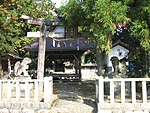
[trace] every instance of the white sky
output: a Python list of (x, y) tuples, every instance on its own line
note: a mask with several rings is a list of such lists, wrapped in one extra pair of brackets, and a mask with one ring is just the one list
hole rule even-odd
[(65, 2), (69, 0), (50, 0), (54, 3), (56, 3), (56, 7), (58, 8), (59, 7), (65, 3), (67, 3)]

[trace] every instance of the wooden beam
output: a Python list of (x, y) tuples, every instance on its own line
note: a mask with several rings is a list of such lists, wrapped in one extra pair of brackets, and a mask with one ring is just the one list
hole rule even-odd
[[(45, 61), (45, 57), (46, 43), (46, 36), (45, 38), (46, 32), (46, 26), (43, 24), (42, 24), (40, 29), (41, 35), (39, 39), (39, 46), (38, 55), (38, 59), (37, 74), (37, 79), (42, 80), (44, 80), (44, 71)], [(41, 97), (42, 97), (43, 93), (43, 84), (41, 81), (39, 84), (39, 97)], [(42, 98), (39, 99), (41, 100)]]
[(34, 18), (29, 16), (23, 15), (22, 14), (21, 18), (26, 19), (27, 19), (29, 24), (42, 25), (44, 20), (44, 24), (48, 26), (49, 25), (62, 25), (64, 24), (57, 19), (43, 18)]
[(32, 19), (34, 18), (26, 15), (21, 15), (21, 18), (26, 19)]
[(53, 37), (58, 38), (66, 36), (64, 34), (64, 32), (58, 32), (60, 33), (56, 32), (47, 32), (46, 35), (46, 37)]
[(70, 37), (63, 39), (58, 39), (54, 37), (50, 34), (49, 33), (48, 37), (54, 39), (52, 40), (61, 41), (74, 40), (82, 40), (82, 41), (86, 40), (84, 41), (89, 40), (95, 40), (97, 39), (91, 38), (79, 38), (81, 37), (73, 38), (68, 38)]
[(79, 70), (80, 80), (81, 78), (81, 56), (79, 54)]
[(38, 32), (27, 32), (27, 37), (40, 37), (40, 31), (36, 31)]
[(28, 23), (31, 24), (38, 25), (42, 25), (43, 22), (40, 20), (32, 19), (34, 20), (28, 20)]
[(38, 58), (38, 62), (37, 73), (37, 77), (38, 79), (42, 79), (43, 81), (44, 75), (44, 71), (45, 57), (46, 43), (46, 36), (45, 38), (46, 32), (46, 27), (43, 23), (43, 26), (42, 24), (40, 29), (41, 35), (39, 39), (39, 45)]

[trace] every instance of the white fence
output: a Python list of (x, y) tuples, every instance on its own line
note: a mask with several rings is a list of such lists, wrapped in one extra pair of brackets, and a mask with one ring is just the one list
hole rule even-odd
[(113, 79), (104, 79), (100, 77), (96, 79), (96, 96), (98, 109), (98, 113), (111, 113), (115, 112), (122, 113), (127, 112), (131, 113), (139, 111), (137, 112), (141, 113), (145, 112), (149, 113), (150, 111), (150, 106), (149, 89), (150, 79), (148, 78), (131, 78)]
[[(44, 80), (0, 80), (0, 110), (1, 108), (14, 109), (49, 109), (51, 106), (52, 100), (53, 88), (53, 84), (52, 77), (45, 77)], [(43, 91), (40, 91), (40, 85), (42, 85), (44, 89)]]

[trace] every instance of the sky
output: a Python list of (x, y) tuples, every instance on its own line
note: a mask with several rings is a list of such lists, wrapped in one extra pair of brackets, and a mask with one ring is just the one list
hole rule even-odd
[(50, 0), (54, 3), (56, 3), (56, 6), (57, 8), (64, 4), (67, 0)]

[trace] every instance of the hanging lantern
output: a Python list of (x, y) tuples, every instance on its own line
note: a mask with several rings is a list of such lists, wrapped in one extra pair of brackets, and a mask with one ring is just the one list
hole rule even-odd
[(62, 47), (60, 45), (60, 41), (58, 41), (57, 47)]
[(70, 47), (72, 47), (72, 42), (70, 42)]
[(85, 41), (82, 41), (82, 47), (85, 47)]

